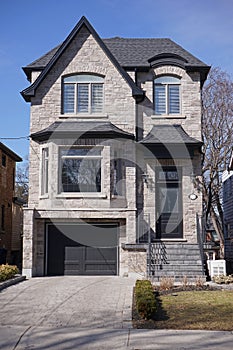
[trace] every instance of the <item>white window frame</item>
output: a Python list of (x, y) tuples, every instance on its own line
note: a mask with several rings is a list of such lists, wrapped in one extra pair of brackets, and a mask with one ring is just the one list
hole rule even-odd
[[(179, 77), (173, 76), (170, 74), (167, 75), (159, 76), (154, 79), (153, 86), (153, 90), (154, 108), (154, 112), (156, 116), (164, 115), (173, 116), (181, 115), (181, 80)], [(173, 113), (170, 111), (169, 110), (170, 106), (169, 95), (169, 86), (178, 86), (179, 90), (179, 112), (175, 113)], [(156, 101), (155, 94), (156, 86), (164, 86), (165, 88), (165, 113), (157, 113), (156, 110)], [(166, 82), (162, 82), (156, 83), (156, 80), (163, 79), (163, 78), (167, 79), (171, 78), (171, 80)]]
[[(103, 155), (103, 146), (88, 146), (82, 145), (84, 146), (74, 146), (70, 147), (66, 146), (59, 146), (58, 157), (59, 157), (58, 161), (59, 167), (58, 191), (58, 197), (80, 197), (78, 196), (85, 197), (105, 197), (107, 196), (103, 194), (104, 182), (104, 176)], [(62, 176), (62, 159), (99, 159), (100, 161), (101, 175), (101, 182), (100, 184), (101, 188), (100, 192), (86, 192), (88, 191), (82, 192), (79, 191), (75, 192), (69, 192), (63, 191)], [(101, 154), (99, 155), (79, 155), (81, 156), (75, 155), (68, 155), (62, 156), (61, 154), (61, 150), (78, 149), (94, 149), (92, 148), (97, 148), (101, 150)]]
[[(93, 74), (76, 74), (71, 76), (63, 77), (62, 84), (63, 84), (62, 95), (62, 114), (67, 115), (79, 115), (85, 114), (83, 115), (92, 114), (102, 114), (104, 111), (104, 78), (101, 76)], [(88, 85), (88, 109), (85, 113), (85, 111), (78, 112), (78, 86), (82, 86), (80, 85)], [(65, 103), (64, 86), (67, 85), (74, 85), (74, 112), (66, 112), (65, 109)], [(102, 106), (101, 110), (97, 111), (94, 111), (92, 107), (92, 90), (94, 85), (102, 85)]]

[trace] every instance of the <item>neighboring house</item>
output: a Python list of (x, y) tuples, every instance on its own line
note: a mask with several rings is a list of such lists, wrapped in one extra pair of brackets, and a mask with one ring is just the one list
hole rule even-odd
[(232, 154), (228, 170), (224, 171), (222, 178), (223, 188), (223, 201), (224, 223), (224, 236), (225, 240), (224, 245), (224, 252), (226, 263), (227, 273), (229, 274), (233, 273), (233, 199), (232, 201), (233, 195), (233, 152)]
[(195, 185), (201, 174), (201, 90), (210, 68), (170, 39), (129, 39), (119, 38), (101, 39), (86, 18), (82, 18), (63, 43), (23, 69), (32, 85), (21, 92), (25, 100), (31, 103), (31, 137), (29, 181), (30, 185), (28, 207), (24, 211), (23, 273), (30, 276), (75, 274), (104, 275), (129, 275), (144, 276), (148, 273), (159, 279), (162, 275), (176, 276), (203, 277), (201, 220), (202, 216), (202, 193)]
[[(6, 262), (10, 263), (14, 262), (18, 264), (21, 248), (22, 226), (22, 202), (20, 205), (14, 196), (15, 186), (15, 176), (16, 162), (21, 162), (22, 160), (20, 157), (3, 144), (0, 141), (0, 264)], [(16, 226), (16, 221), (21, 224)]]

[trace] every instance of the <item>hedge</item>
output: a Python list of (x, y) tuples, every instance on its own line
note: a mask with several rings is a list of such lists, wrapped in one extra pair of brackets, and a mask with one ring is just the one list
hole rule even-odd
[(153, 288), (150, 281), (146, 280), (138, 280), (136, 281), (135, 290), (135, 296), (136, 306), (138, 313), (145, 319), (151, 319), (156, 310), (156, 302), (153, 290)]
[(10, 265), (6, 264), (7, 265), (0, 265), (0, 282), (3, 281), (7, 280), (13, 277), (17, 274), (19, 273), (18, 267), (14, 265)]

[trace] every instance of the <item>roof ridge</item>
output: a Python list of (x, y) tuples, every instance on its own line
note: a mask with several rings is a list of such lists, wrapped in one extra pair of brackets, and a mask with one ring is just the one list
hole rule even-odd
[(173, 40), (167, 37), (123, 37), (115, 36), (117, 37), (102, 38), (102, 40), (121, 39), (124, 40), (168, 40), (172, 41)]

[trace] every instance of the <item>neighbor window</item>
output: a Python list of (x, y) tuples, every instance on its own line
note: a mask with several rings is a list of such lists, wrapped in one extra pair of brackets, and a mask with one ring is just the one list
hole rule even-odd
[(173, 76), (163, 76), (156, 78), (154, 81), (154, 97), (155, 115), (159, 115), (180, 114), (180, 79)]
[(98, 147), (91, 148), (89, 147), (85, 147), (77, 148), (73, 147), (65, 150), (65, 148), (60, 149), (60, 192), (101, 192), (101, 168), (102, 152), (102, 148)]
[(2, 166), (6, 167), (6, 155), (4, 154), (2, 154)]
[(4, 231), (5, 229), (5, 205), (2, 205), (1, 208), (1, 230)]
[(42, 161), (41, 178), (41, 194), (43, 195), (48, 193), (48, 169), (49, 153), (48, 148), (43, 148), (42, 151)]
[(66, 114), (92, 113), (101, 113), (103, 110), (103, 88), (104, 78), (96, 75), (79, 74), (66, 77), (63, 80), (63, 113)]

